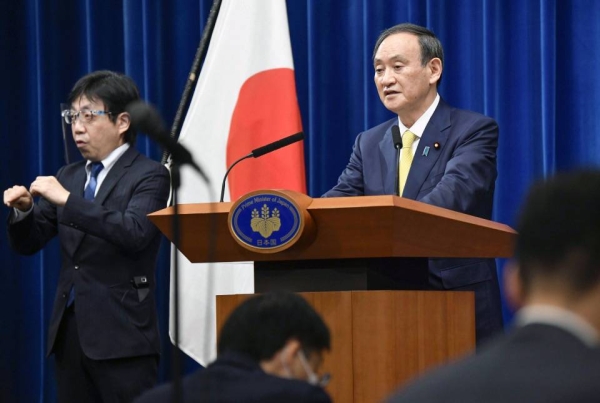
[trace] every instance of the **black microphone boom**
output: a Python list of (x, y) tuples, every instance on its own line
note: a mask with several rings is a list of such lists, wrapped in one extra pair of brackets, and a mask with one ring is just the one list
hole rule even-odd
[(402, 139), (400, 133), (399, 127), (395, 124), (391, 129), (394, 146), (397, 150), (396, 155), (397, 153), (396, 163), (397, 161), (395, 176), (395, 193), (397, 196), (401, 196), (399, 193), (399, 173), (400, 155), (400, 151), (402, 147)]
[(400, 133), (399, 128), (397, 125), (393, 125), (391, 129), (393, 142), (396, 149), (401, 149), (402, 147), (402, 139)]
[(304, 139), (304, 132), (300, 132), (284, 138), (271, 143), (253, 150), (252, 153), (252, 157), (257, 158), (261, 156), (296, 142)]
[(240, 158), (233, 163), (227, 170), (222, 182), (222, 185), (220, 197), (220, 202), (223, 202), (224, 198), (225, 187), (226, 179), (229, 173), (235, 165), (244, 160), (251, 157), (257, 158), (261, 156), (277, 150), (284, 147), (304, 139), (304, 132), (300, 132), (295, 134), (265, 145), (253, 150), (252, 152)]
[(208, 177), (203, 171), (195, 162), (190, 152), (182, 145), (170, 136), (164, 125), (159, 113), (154, 107), (142, 101), (135, 101), (127, 106), (126, 110), (130, 114), (132, 126), (137, 130), (146, 134), (152, 139), (162, 146), (165, 150), (171, 154), (173, 161), (181, 165), (189, 164), (198, 172), (207, 184), (211, 182)]

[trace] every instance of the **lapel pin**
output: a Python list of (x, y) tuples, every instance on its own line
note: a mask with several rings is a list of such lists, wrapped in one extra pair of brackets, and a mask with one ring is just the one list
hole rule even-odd
[(428, 155), (428, 154), (430, 147), (428, 146), (426, 146), (423, 151), (422, 155), (427, 157)]
[(434, 147), (436, 150), (440, 148), (441, 147), (440, 143), (436, 142), (434, 143)]

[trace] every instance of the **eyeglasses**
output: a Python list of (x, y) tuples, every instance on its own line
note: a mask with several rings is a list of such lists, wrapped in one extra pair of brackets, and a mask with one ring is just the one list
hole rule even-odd
[(78, 120), (83, 124), (91, 122), (94, 118), (96, 116), (110, 115), (113, 113), (109, 111), (95, 110), (83, 109), (77, 112), (70, 110), (63, 110), (61, 114), (67, 124), (72, 124)]

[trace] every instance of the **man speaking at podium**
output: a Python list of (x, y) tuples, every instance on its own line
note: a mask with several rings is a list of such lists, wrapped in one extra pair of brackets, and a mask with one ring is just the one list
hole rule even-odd
[[(43, 248), (48, 241), (58, 234), (60, 241), (62, 262), (48, 334), (47, 351), (55, 354), (58, 402), (128, 402), (156, 383), (159, 348), (159, 338), (154, 293), (156, 260), (160, 239), (158, 229), (146, 218), (148, 214), (166, 206), (169, 189), (169, 173), (162, 165), (143, 156), (133, 147), (136, 133), (130, 124), (130, 117), (124, 107), (140, 98), (138, 89), (129, 77), (109, 71), (97, 71), (82, 78), (76, 83), (69, 96), (69, 106), (61, 115), (71, 127), (74, 141), (85, 160), (61, 168), (55, 176), (38, 176), (29, 188), (14, 186), (4, 192), (4, 204), (13, 209), (9, 217), (8, 233), (12, 248), (22, 254), (31, 255)], [(41, 197), (37, 203), (32, 202), (35, 196)]]
[[(339, 178), (337, 185), (327, 192), (323, 197), (333, 197), (392, 194), (487, 219), (491, 218), (496, 175), (496, 153), (498, 137), (498, 126), (494, 120), (474, 112), (456, 109), (445, 103), (437, 91), (443, 69), (443, 49), (439, 40), (431, 31), (419, 26), (405, 23), (389, 28), (381, 34), (375, 45), (373, 59), (375, 73), (374, 80), (381, 100), (387, 109), (399, 116), (358, 135), (348, 165)], [(429, 285), (432, 289), (474, 291), (476, 302), (476, 330), (478, 343), (502, 330), (502, 319), (498, 281), (494, 259), (462, 259), (430, 258), (429, 263)]]

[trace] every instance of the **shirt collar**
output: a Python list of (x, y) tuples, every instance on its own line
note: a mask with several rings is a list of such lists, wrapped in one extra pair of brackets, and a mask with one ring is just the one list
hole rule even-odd
[[(104, 172), (108, 172), (120, 157), (129, 149), (130, 145), (129, 143), (125, 143), (118, 147), (111, 152), (106, 158), (101, 161), (104, 167), (103, 170)], [(89, 174), (91, 170), (91, 166), (92, 162), (88, 160), (86, 164), (86, 172)]]
[(598, 331), (588, 322), (580, 316), (566, 309), (554, 306), (541, 304), (527, 306), (521, 309), (516, 315), (515, 324), (518, 326), (524, 326), (530, 324), (546, 324), (558, 327), (572, 334), (578, 338), (585, 344), (591, 347), (596, 347), (600, 342)]
[(407, 130), (409, 130), (419, 138), (421, 138), (427, 125), (429, 122), (438, 105), (440, 100), (439, 94), (436, 94), (434, 101), (429, 107), (410, 128), (407, 128), (401, 121), (399, 117), (398, 118), (400, 133), (403, 134)]

